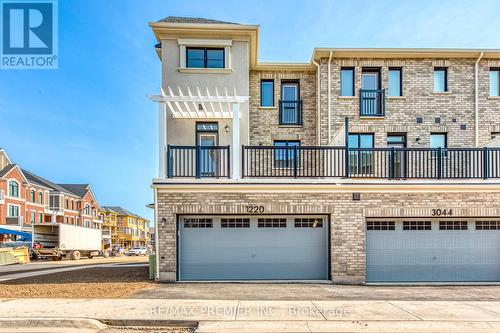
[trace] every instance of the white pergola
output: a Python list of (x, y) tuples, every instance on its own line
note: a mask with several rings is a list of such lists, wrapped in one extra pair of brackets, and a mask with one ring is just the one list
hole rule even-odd
[(148, 97), (154, 102), (158, 102), (159, 110), (159, 178), (166, 178), (167, 142), (167, 112), (170, 111), (173, 118), (184, 119), (232, 119), (232, 149), (231, 154), (232, 174), (232, 178), (236, 179), (240, 178), (240, 157), (239, 153), (240, 141), (240, 104), (244, 103), (248, 100), (248, 96), (238, 96), (233, 88), (233, 94), (229, 94), (227, 88), (220, 92), (217, 88), (211, 93), (208, 87), (202, 91), (198, 88), (192, 90), (188, 87), (184, 91), (179, 87), (175, 90), (169, 87), (166, 92), (161, 88), (161, 95), (153, 95)]

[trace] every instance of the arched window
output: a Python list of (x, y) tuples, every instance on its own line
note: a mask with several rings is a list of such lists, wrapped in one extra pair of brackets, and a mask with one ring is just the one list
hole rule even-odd
[(34, 202), (32, 203), (36, 202), (36, 192), (33, 190), (31, 190), (31, 202)]
[(74, 210), (74, 202), (75, 201), (71, 200), (71, 210)]
[(44, 193), (40, 192), (38, 194), (38, 202), (39, 204), (43, 204), (43, 194)]
[(9, 195), (10, 197), (14, 197), (18, 198), (19, 196), (19, 185), (17, 182), (17, 181), (12, 180), (10, 181), (9, 182), (9, 187), (8, 192), (9, 190)]
[(90, 206), (87, 204), (85, 204), (84, 213), (86, 215), (90, 215)]
[(66, 198), (65, 203), (65, 209), (69, 209), (69, 199)]

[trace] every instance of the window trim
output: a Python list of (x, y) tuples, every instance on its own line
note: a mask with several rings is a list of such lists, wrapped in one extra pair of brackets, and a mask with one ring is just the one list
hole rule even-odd
[[(434, 67), (433, 76), (434, 81), (433, 92), (436, 93), (445, 93), (449, 92), (448, 79), (449, 78), (448, 73), (448, 67)], [(435, 73), (438, 71), (444, 71), (444, 90), (442, 91), (436, 91), (436, 81)]]
[[(389, 67), (388, 70), (387, 78), (388, 80), (387, 93), (387, 97), (391, 98), (398, 97), (403, 97), (403, 68), (401, 67)], [(390, 95), (390, 72), (392, 71), (398, 71), (399, 73), (399, 95)]]
[[(15, 198), (20, 198), (20, 191), (21, 193), (20, 186), (20, 182), (14, 179), (9, 179), (8, 182), (8, 186), (7, 193), (8, 197)], [(11, 195), (11, 190), (10, 186), (12, 182), (13, 183), (16, 184), (17, 188), (17, 196)]]
[[(226, 49), (223, 47), (219, 47), (215, 46), (211, 47), (197, 46), (187, 46), (185, 52), (186, 52), (185, 57), (185, 68), (188, 69), (194, 69), (213, 70), (211, 69), (217, 70), (226, 69)], [(190, 50), (203, 50), (204, 55), (203, 64), (204, 62), (203, 67), (190, 67), (189, 64), (189, 59), (188, 55)], [(208, 67), (208, 58), (207, 56), (208, 50), (213, 50), (222, 51), (222, 55), (223, 55), (222, 61), (223, 67)]]
[[(273, 79), (261, 79), (260, 84), (260, 102), (259, 106), (262, 108), (275, 108), (275, 80)], [(265, 105), (267, 106), (262, 105), (263, 97), (263, 93), (262, 84), (266, 82), (268, 83), (272, 83), (272, 105), (270, 106)]]

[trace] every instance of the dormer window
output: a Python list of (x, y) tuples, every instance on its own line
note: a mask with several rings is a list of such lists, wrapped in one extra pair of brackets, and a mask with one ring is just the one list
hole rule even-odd
[(225, 60), (225, 55), (224, 48), (207, 48), (191, 47), (187, 47), (186, 50), (186, 68), (224, 68)]

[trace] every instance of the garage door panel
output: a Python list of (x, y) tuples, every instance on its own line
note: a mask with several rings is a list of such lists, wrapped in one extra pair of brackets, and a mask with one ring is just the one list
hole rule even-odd
[(180, 217), (180, 243), (179, 268), (181, 280), (271, 280), (276, 279), (285, 280), (328, 279), (327, 227), (325, 222), (322, 227), (312, 228), (294, 228), (293, 218), (288, 217), (286, 227), (259, 227), (258, 217), (250, 217), (251, 222), (248, 228), (235, 228), (221, 227), (221, 217), (213, 217), (213, 226), (210, 230), (185, 228)]
[(367, 282), (463, 282), (500, 281), (500, 230), (475, 230), (474, 222), (468, 223), (468, 230), (439, 230), (438, 220), (432, 224), (432, 230), (418, 231), (403, 230), (401, 221), (399, 221), (393, 230), (367, 230), (366, 237), (367, 261)]

